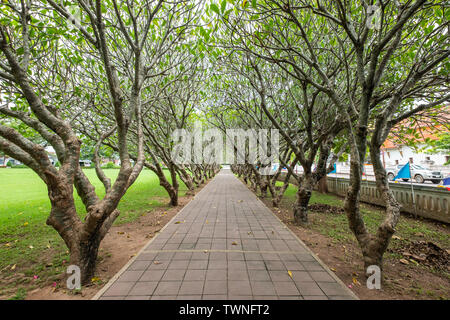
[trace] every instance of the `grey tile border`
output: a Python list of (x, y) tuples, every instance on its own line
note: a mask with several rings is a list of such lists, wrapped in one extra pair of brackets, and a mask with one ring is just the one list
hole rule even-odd
[(126, 296), (132, 288), (134, 286), (135, 282), (116, 282), (108, 288), (104, 295), (105, 297), (118, 296)]
[(153, 293), (158, 283), (159, 282), (153, 281), (151, 282), (137, 282), (129, 292), (128, 295), (135, 296), (151, 296)]
[(229, 297), (225, 294), (226, 295), (216, 295), (212, 294), (212, 295), (207, 294), (206, 296), (205, 294), (202, 296), (202, 300), (227, 300), (228, 298)]
[(249, 280), (228, 280), (228, 295), (238, 296), (245, 295), (252, 295), (252, 292)]
[(138, 281), (144, 272), (144, 270), (138, 271), (133, 271), (127, 270), (118, 278), (117, 282), (134, 282)]
[(318, 285), (327, 296), (348, 296), (347, 291), (342, 288), (338, 283), (332, 282), (317, 282)]
[(160, 296), (169, 295), (177, 295), (182, 283), (181, 281), (160, 281), (157, 286), (154, 292), (154, 295), (162, 295)]
[(250, 281), (271, 281), (270, 275), (269, 274), (267, 270), (248, 270), (249, 277)]
[(277, 294), (279, 296), (298, 296), (301, 294), (300, 293), (293, 281), (278, 281), (273, 283)]
[(183, 281), (179, 290), (178, 295), (199, 295), (201, 296), (203, 292), (204, 283), (203, 279), (199, 281)]
[(207, 280), (204, 284), (203, 294), (206, 295), (227, 295), (228, 290), (227, 285), (227, 281), (211, 281)]
[(201, 280), (205, 280), (206, 278), (207, 271), (206, 269), (202, 270), (188, 269), (185, 274), (184, 279), (184, 280), (188, 281)]
[(275, 286), (273, 282), (269, 280), (270, 281), (252, 281), (250, 282), (253, 295), (254, 296), (258, 295), (265, 296), (276, 296), (277, 294), (275, 288)]

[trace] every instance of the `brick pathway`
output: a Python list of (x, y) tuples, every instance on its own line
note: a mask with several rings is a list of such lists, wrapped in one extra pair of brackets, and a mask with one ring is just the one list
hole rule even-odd
[(94, 299), (229, 299), (355, 299), (356, 297), (293, 235), (290, 230), (273, 215), (271, 211), (228, 170), (223, 170), (185, 207), (167, 224), (165, 228), (98, 293)]

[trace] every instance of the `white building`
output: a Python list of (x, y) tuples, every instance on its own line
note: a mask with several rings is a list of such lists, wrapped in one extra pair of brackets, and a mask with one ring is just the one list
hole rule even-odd
[[(444, 166), (450, 159), (450, 155), (442, 153), (433, 154), (429, 154), (424, 152), (417, 152), (412, 148), (408, 146), (401, 145), (397, 146), (393, 145), (385, 148), (382, 152), (382, 159), (386, 167), (387, 166), (391, 166), (399, 164), (405, 164), (409, 162), (412, 163), (422, 165), (427, 167), (432, 166)], [(424, 146), (422, 144), (419, 148)]]

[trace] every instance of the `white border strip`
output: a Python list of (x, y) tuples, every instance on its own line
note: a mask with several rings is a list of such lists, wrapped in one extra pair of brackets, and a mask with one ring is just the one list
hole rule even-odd
[(128, 268), (138, 257), (138, 256), (144, 252), (157, 237), (159, 235), (163, 232), (165, 228), (169, 226), (176, 217), (196, 199), (196, 197), (200, 195), (207, 187), (217, 176), (220, 172), (215, 175), (213, 179), (201, 189), (199, 193), (195, 195), (193, 199), (190, 201), (168, 222), (166, 224), (162, 229), (160, 229), (157, 235), (151, 239), (150, 239), (148, 243), (144, 245), (144, 247), (132, 258), (113, 276), (103, 288), (99, 290), (91, 300), (98, 300), (116, 281)]

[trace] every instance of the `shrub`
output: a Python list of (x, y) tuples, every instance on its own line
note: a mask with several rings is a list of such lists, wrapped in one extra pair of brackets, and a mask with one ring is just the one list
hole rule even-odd
[(116, 168), (115, 164), (113, 162), (109, 162), (106, 164), (106, 168), (109, 169), (111, 169)]
[(25, 165), (21, 164), (22, 165), (13, 165), (10, 167), (15, 168), (29, 168)]

